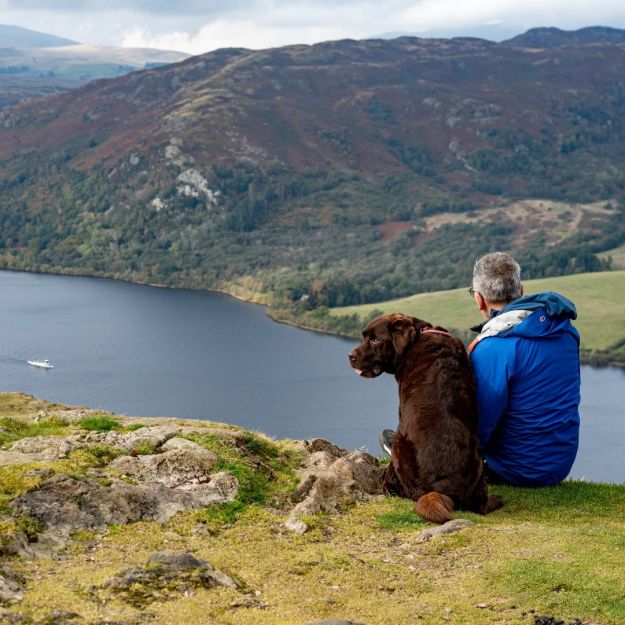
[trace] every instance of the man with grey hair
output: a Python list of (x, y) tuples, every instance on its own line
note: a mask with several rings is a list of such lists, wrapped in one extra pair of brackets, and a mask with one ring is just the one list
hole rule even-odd
[(526, 486), (544, 486), (558, 483), (568, 475), (577, 453), (579, 434), (580, 375), (579, 370), (579, 335), (569, 320), (577, 318), (574, 304), (558, 293), (549, 292), (523, 297), (520, 265), (507, 253), (495, 252), (479, 259), (474, 266), (473, 285), (469, 292), (486, 321), (475, 330), (480, 333), (469, 347), (477, 388), (479, 415), (478, 436), (491, 481)]
[[(546, 486), (558, 483), (568, 475), (576, 456), (579, 438), (580, 367), (579, 354), (579, 335), (570, 320), (577, 318), (574, 304), (558, 293), (548, 292), (523, 297), (520, 265), (508, 253), (496, 252), (482, 257), (475, 263), (472, 287), (469, 292), (486, 321), (474, 329), (479, 334), (468, 348), (476, 381), (479, 416), (478, 434), (480, 451), (485, 460), (489, 482), (524, 486)], [(390, 455), (393, 430), (384, 430), (379, 437), (383, 448)]]

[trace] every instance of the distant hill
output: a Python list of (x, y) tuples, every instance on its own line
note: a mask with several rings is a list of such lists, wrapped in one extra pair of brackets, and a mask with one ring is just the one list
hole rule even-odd
[[(624, 321), (625, 299), (625, 271), (613, 271), (524, 281), (525, 293), (530, 294), (557, 290), (576, 304), (578, 317), (574, 322), (582, 337), (582, 355), (586, 362), (606, 364), (613, 363), (625, 364), (625, 325)], [(420, 294), (394, 300), (368, 305), (346, 307), (332, 310), (332, 315), (341, 318), (357, 314), (361, 318), (353, 327), (351, 333), (355, 336), (359, 336), (365, 321), (378, 314), (393, 312), (399, 312), (431, 321), (471, 340), (475, 337), (475, 333), (469, 332), (469, 328), (482, 321), (473, 300), (467, 294), (466, 289)], [(331, 328), (333, 320), (331, 316), (325, 328)]]
[(601, 26), (592, 26), (573, 31), (567, 31), (556, 28), (535, 28), (502, 43), (509, 45), (537, 48), (553, 48), (569, 46), (576, 46), (594, 44), (625, 44), (625, 30)]
[(0, 24), (0, 48), (14, 48), (27, 49), (74, 45), (79, 42), (45, 33), (42, 33), (24, 28), (19, 26), (5, 25)]
[(625, 243), (625, 47), (614, 43), (535, 49), (466, 38), (443, 40), (401, 38), (394, 40), (340, 41), (263, 50), (224, 49), (160, 68), (96, 82), (46, 100), (27, 102), (0, 115), (0, 263), (5, 267), (98, 274), (170, 285), (219, 289), (298, 310), (378, 301), (419, 292), (467, 285), (475, 256), (502, 247), (518, 254), (528, 278), (606, 269), (610, 262), (595, 255)]
[(116, 77), (132, 71), (173, 63), (188, 58), (188, 54), (174, 51), (137, 48), (118, 48), (107, 46), (84, 45), (74, 41), (25, 29), (20, 27), (0, 25), (0, 110), (11, 107), (23, 100), (44, 96), (74, 88), (95, 79)]

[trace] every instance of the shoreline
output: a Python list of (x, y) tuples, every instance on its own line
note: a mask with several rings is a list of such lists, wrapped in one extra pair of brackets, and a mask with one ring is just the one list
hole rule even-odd
[[(279, 318), (276, 314), (276, 310), (271, 308), (271, 303), (267, 297), (260, 296), (258, 300), (226, 290), (187, 286), (172, 286), (160, 283), (145, 282), (139, 280), (108, 275), (92, 274), (69, 270), (64, 272), (56, 271), (32, 270), (0, 267), (0, 271), (5, 271), (13, 273), (22, 273), (66, 277), (78, 277), (114, 281), (139, 286), (170, 290), (182, 290), (227, 296), (246, 304), (265, 307), (265, 315), (274, 322), (296, 328), (304, 331), (333, 336), (346, 340), (358, 340), (358, 336), (354, 336), (322, 328), (311, 326), (288, 319)], [(596, 354), (587, 355), (581, 352), (580, 357), (580, 364), (600, 368), (612, 368), (625, 369), (625, 362), (608, 360), (604, 363), (600, 357), (600, 362), (595, 362)], [(267, 301), (259, 301), (263, 299)]]

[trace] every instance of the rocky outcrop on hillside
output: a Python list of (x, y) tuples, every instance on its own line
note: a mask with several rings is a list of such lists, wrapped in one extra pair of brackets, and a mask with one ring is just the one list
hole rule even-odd
[[(5, 538), (1, 549), (6, 553), (28, 557), (49, 556), (65, 546), (76, 532), (88, 531), (103, 532), (110, 525), (123, 525), (140, 521), (166, 523), (178, 513), (234, 502), (241, 494), (242, 484), (227, 467), (236, 467), (238, 460), (228, 461), (200, 442), (218, 440), (223, 450), (231, 454), (232, 448), (255, 473), (264, 471), (263, 448), (270, 443), (256, 442), (253, 436), (232, 429), (191, 425), (184, 423), (123, 427), (118, 419), (104, 421), (104, 431), (85, 430), (82, 426), (89, 413), (67, 411), (67, 419), (62, 411), (52, 417), (45, 412), (35, 420), (40, 426), (48, 417), (66, 425), (66, 434), (25, 436), (5, 446), (0, 452), (0, 467), (30, 467), (24, 474), (35, 483), (12, 500), (9, 505), (15, 518), (26, 519), (37, 528), (34, 532), (17, 531)], [(380, 493), (383, 469), (376, 458), (362, 451), (348, 452), (320, 438), (295, 444), (302, 459), (294, 468), (300, 484), (288, 500), (284, 500), (287, 529), (302, 534), (309, 528), (301, 518), (320, 512), (335, 513), (344, 502)], [(98, 459), (81, 474), (61, 470), (57, 463), (72, 460), (78, 454), (95, 454)]]
[[(173, 419), (132, 419), (94, 412), (69, 411), (17, 394), (0, 394), (0, 449), (12, 459), (0, 466), (0, 623), (10, 625), (314, 625), (436, 624), (443, 622), (539, 622), (591, 623), (619, 621), (618, 580), (604, 571), (618, 571), (621, 558), (613, 537), (623, 529), (623, 487), (573, 482), (546, 489), (507, 489), (508, 506), (488, 516), (432, 527), (415, 515), (411, 501), (380, 495), (381, 463), (367, 453), (342, 449), (325, 440), (279, 441), (229, 425)], [(557, 594), (558, 615), (548, 615)]]
[[(67, 558), (64, 554), (80, 548), (82, 537), (89, 537), (84, 547), (93, 554), (112, 529), (144, 523), (163, 528), (191, 513), (197, 515), (192, 535), (210, 537), (218, 528), (210, 520), (240, 509), (247, 501), (262, 500), (273, 488), (270, 483), (287, 479), (290, 490), (276, 500), (270, 514), (280, 517), (286, 535), (300, 536), (309, 530), (309, 520), (317, 513), (336, 514), (342, 505), (380, 494), (383, 468), (375, 457), (360, 451), (350, 452), (322, 439), (289, 443), (283, 451), (270, 439), (235, 428), (210, 424), (167, 421), (156, 425), (139, 423), (91, 411), (57, 411), (52, 414), (43, 409), (34, 419), (4, 419), (0, 436), (5, 441), (0, 450), (0, 470), (21, 477), (5, 512), (0, 513), (0, 607), (0, 621), (24, 624), (37, 622), (36, 617), (7, 610), (21, 604), (32, 588), (32, 577), (11, 566), (9, 562), (37, 562)], [(160, 549), (143, 560), (132, 557), (126, 566), (96, 583), (83, 584), (81, 593), (97, 605), (119, 602), (141, 613), (157, 604), (222, 588), (234, 594), (233, 607), (261, 609), (267, 606), (260, 591), (191, 552), (180, 549)], [(64, 609), (44, 615), (39, 621), (52, 625), (92, 625), (95, 621), (74, 611)], [(55, 433), (28, 435), (45, 429), (48, 424)], [(123, 618), (114, 623), (131, 623)]]
[(285, 524), (287, 528), (297, 533), (304, 533), (308, 528), (301, 517), (321, 512), (336, 513), (339, 505), (350, 499), (371, 495), (381, 494), (384, 469), (376, 458), (362, 451), (349, 452), (323, 439), (314, 439), (303, 443), (308, 454), (299, 472), (300, 483), (292, 498), (296, 503)]
[(222, 586), (236, 590), (240, 585), (225, 573), (203, 560), (198, 559), (189, 553), (170, 551), (153, 553), (148, 559), (146, 566), (136, 566), (125, 569), (99, 586), (92, 586), (87, 592), (100, 601), (108, 595), (118, 596), (124, 601), (136, 607), (142, 607), (154, 601), (164, 601), (175, 597), (180, 594), (189, 594), (200, 588), (210, 588), (214, 586)]
[(93, 479), (86, 478), (80, 479), (65, 475), (57, 475), (41, 482), (36, 488), (22, 495), (12, 502), (11, 507), (17, 514), (24, 515), (34, 520), (51, 536), (62, 540), (70, 537), (73, 532), (80, 530), (103, 530), (110, 524), (125, 524), (143, 520), (152, 520), (163, 524), (180, 511), (195, 509), (209, 505), (233, 501), (238, 489), (237, 479), (225, 472), (220, 472), (207, 477), (206, 483), (200, 487), (169, 488), (158, 482), (150, 482), (131, 484), (121, 480), (113, 480), (110, 484), (104, 485)]
[[(76, 432), (67, 436), (40, 436), (22, 439), (14, 443), (9, 451), (4, 452), (4, 464), (39, 463), (66, 458), (69, 453), (95, 445), (101, 445), (120, 455), (104, 467), (86, 469), (85, 476), (41, 473), (42, 480), (34, 487), (13, 500), (10, 505), (15, 513), (34, 520), (43, 531), (36, 543), (26, 547), (17, 543), (16, 551), (23, 553), (36, 553), (65, 543), (73, 532), (81, 530), (104, 530), (108, 524), (126, 524), (145, 519), (165, 523), (178, 512), (233, 501), (239, 489), (237, 478), (225, 471), (218, 471), (219, 458), (216, 454), (189, 440), (175, 435), (183, 433), (197, 433), (198, 429), (185, 426), (153, 426), (126, 433), (117, 432), (95, 433)], [(127, 455), (137, 449), (145, 450), (142, 455)]]

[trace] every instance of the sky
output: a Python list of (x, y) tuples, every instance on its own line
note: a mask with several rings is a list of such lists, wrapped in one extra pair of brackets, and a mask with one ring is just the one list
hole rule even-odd
[(594, 25), (625, 28), (625, 2), (616, 0), (451, 0), (243, 0), (0, 0), (0, 24), (17, 25), (90, 44), (170, 49), (197, 54), (224, 47), (266, 48), (298, 43), (309, 43), (346, 38), (356, 39), (405, 34), (427, 37), (476, 36), (497, 41), (508, 38), (537, 26), (554, 26), (568, 30)]

